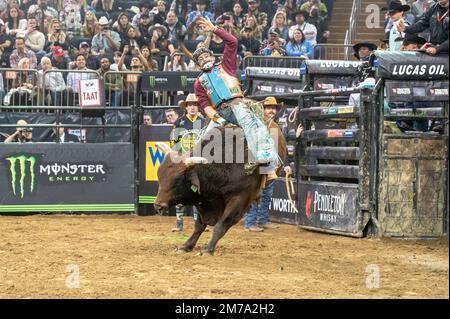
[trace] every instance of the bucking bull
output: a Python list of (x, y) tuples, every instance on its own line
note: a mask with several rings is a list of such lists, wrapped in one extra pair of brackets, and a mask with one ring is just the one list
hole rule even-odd
[[(189, 238), (178, 250), (188, 252), (193, 250), (199, 238), (204, 231), (207, 225), (214, 226), (212, 238), (208, 244), (202, 252), (213, 254), (218, 241), (223, 237), (230, 227), (239, 222), (252, 203), (258, 201), (262, 190), (265, 186), (267, 176), (260, 173), (258, 167), (250, 174), (245, 164), (248, 159), (247, 143), (244, 142), (245, 162), (239, 162), (235, 160), (231, 163), (211, 161), (204, 157), (190, 157), (190, 154), (182, 155), (171, 150), (166, 144), (158, 143), (157, 147), (165, 154), (165, 158), (158, 170), (159, 187), (154, 206), (157, 212), (161, 213), (178, 204), (193, 205), (198, 209), (198, 216), (193, 233)], [(286, 151), (286, 141), (277, 124), (271, 120), (270, 126), (271, 136), (277, 143), (278, 155), (284, 162)], [(214, 129), (222, 138), (221, 160), (223, 160), (229, 148), (225, 146), (227, 138), (223, 137), (230, 128), (219, 127)], [(206, 136), (202, 140), (198, 141), (192, 153), (196, 154), (199, 146), (203, 151), (210, 141)], [(233, 139), (233, 149), (238, 144), (237, 139)], [(238, 136), (243, 134), (233, 132)], [(234, 128), (233, 131), (242, 129)]]

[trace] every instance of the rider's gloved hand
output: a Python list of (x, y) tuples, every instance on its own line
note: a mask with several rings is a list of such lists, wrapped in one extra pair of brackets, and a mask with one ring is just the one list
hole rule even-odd
[(228, 123), (224, 118), (217, 113), (214, 116), (214, 121), (220, 125), (223, 126), (227, 125)]

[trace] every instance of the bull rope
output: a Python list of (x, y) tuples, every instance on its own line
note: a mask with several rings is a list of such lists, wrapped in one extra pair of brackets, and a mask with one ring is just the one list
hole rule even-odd
[(285, 184), (288, 197), (290, 203), (292, 208), (294, 209), (295, 213), (298, 213), (298, 211), (293, 200), (292, 201), (291, 191), (293, 195), (294, 193), (295, 195), (294, 184), (293, 186), (292, 175), (292, 171), (291, 167), (285, 165), (284, 170), (286, 174), (285, 177)]

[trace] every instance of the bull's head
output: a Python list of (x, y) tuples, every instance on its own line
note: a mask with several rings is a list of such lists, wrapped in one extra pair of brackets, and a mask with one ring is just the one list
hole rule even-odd
[(198, 164), (204, 164), (208, 163), (207, 158), (197, 157), (189, 157), (183, 156), (171, 150), (167, 144), (161, 143), (157, 143), (156, 146), (166, 157), (160, 166), (157, 173), (159, 182), (158, 194), (154, 204), (155, 210), (159, 213), (166, 211), (171, 207), (178, 204), (185, 204), (194, 198), (196, 192), (199, 195), (201, 190), (199, 178), (194, 167)]

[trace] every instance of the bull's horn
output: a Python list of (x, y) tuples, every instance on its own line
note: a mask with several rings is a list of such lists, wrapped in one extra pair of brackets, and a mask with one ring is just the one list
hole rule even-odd
[(158, 142), (157, 141), (156, 146), (163, 154), (169, 153), (171, 150), (169, 146), (166, 143)]
[(189, 157), (184, 160), (184, 164), (189, 167), (198, 164), (208, 164), (208, 160), (206, 158), (202, 157)]

